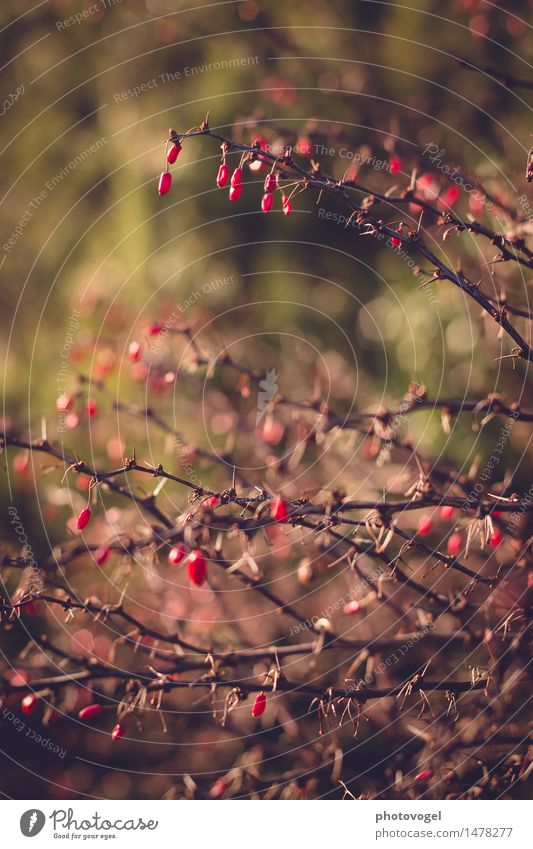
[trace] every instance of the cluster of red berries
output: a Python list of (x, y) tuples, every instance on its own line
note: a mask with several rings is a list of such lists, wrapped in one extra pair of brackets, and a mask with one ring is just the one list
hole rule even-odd
[[(447, 553), (451, 556), (457, 556), (463, 548), (463, 540), (462, 536), (459, 532), (455, 531), (449, 537), (447, 541)], [(424, 537), (430, 535), (434, 529), (434, 525), (433, 516), (426, 514), (420, 518), (417, 530), (417, 536)], [(455, 508), (446, 504), (439, 509), (439, 514), (441, 520), (448, 521), (453, 521), (455, 514)], [(503, 542), (503, 535), (498, 528), (493, 528), (489, 541), (490, 545), (495, 549)], [(492, 511), (492, 518), (498, 518), (501, 514), (497, 511)]]
[[(83, 721), (86, 721), (94, 718), (102, 713), (102, 705), (97, 703), (93, 703), (81, 709), (78, 713), (78, 718)], [(121, 739), (124, 735), (126, 726), (126, 721), (123, 719), (113, 727), (111, 734), (112, 739), (115, 740)]]
[[(238, 167), (235, 168), (230, 177), (229, 168), (225, 160), (225, 153), (219, 167), (216, 179), (216, 185), (220, 188), (224, 188), (230, 181), (229, 200), (233, 202), (238, 200), (242, 193), (242, 169), (244, 154)], [(167, 164), (165, 170), (161, 173), (158, 186), (158, 195), (166, 195), (171, 188), (172, 178), (168, 165), (175, 163), (182, 148), (179, 140), (173, 139), (166, 143), (171, 145), (166, 155)], [(277, 175), (271, 170), (265, 179), (263, 196), (261, 202), (261, 212), (268, 213), (273, 209), (275, 189), (279, 188)], [(283, 213), (286, 217), (292, 213), (292, 207), (291, 198), (281, 192), (282, 208)], [(136, 347), (138, 343), (131, 343), (128, 354), (134, 363), (140, 354), (140, 348)], [(259, 171), (265, 163), (259, 157), (249, 162), (250, 170)], [(266, 145), (263, 140), (256, 139), (253, 146), (259, 149), (265, 149)]]
[[(201, 586), (205, 582), (207, 575), (207, 559), (199, 549), (195, 549), (188, 554), (187, 567), (188, 577), (191, 583), (197, 586)], [(168, 555), (168, 562), (173, 565), (179, 565), (187, 556), (187, 551), (183, 545), (179, 545), (172, 548)]]

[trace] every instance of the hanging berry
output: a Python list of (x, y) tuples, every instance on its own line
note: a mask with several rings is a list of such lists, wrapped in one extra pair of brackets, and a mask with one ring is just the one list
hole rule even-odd
[(171, 175), (169, 171), (165, 171), (161, 173), (158, 186), (158, 192), (160, 196), (166, 195), (169, 191), (171, 187), (172, 179)]
[(232, 173), (231, 177), (230, 186), (234, 188), (241, 185), (242, 181), (242, 168), (238, 167)]
[(275, 191), (276, 187), (276, 178), (273, 173), (269, 173), (265, 178), (264, 187), (264, 193), (271, 193)]
[(82, 510), (78, 516), (76, 524), (79, 530), (83, 530), (88, 524), (91, 518), (91, 511), (89, 507), (87, 507)]
[(96, 703), (87, 706), (81, 709), (78, 714), (78, 718), (82, 720), (87, 720), (93, 718), (98, 715), (102, 712), (102, 706)]
[(459, 533), (453, 533), (449, 538), (447, 544), (447, 551), (451, 556), (455, 556), (459, 554), (462, 548), (463, 544), (462, 538)]
[(123, 738), (124, 734), (124, 729), (121, 725), (120, 723), (117, 723), (112, 730), (112, 731), (111, 735), (113, 740), (117, 740)]
[(186, 550), (182, 545), (171, 548), (171, 549), (168, 555), (168, 562), (173, 565), (177, 565), (183, 560), (186, 555)]
[(92, 418), (96, 416), (98, 411), (96, 402), (93, 398), (89, 398), (86, 402), (85, 407), (85, 413), (87, 417)]
[(24, 697), (21, 702), (21, 706), (23, 713), (28, 715), (34, 713), (38, 706), (39, 700), (35, 694), (31, 694)]
[(100, 566), (105, 564), (109, 556), (110, 552), (110, 548), (107, 546), (102, 546), (97, 549), (94, 554), (94, 559), (96, 564)]
[(420, 519), (417, 532), (419, 536), (427, 536), (432, 532), (433, 528), (433, 523), (431, 517), (427, 515), (423, 515)]
[(440, 508), (440, 516), (442, 520), (449, 521), (454, 517), (455, 509), (451, 506), (445, 505)]
[(292, 211), (292, 206), (290, 198), (282, 194), (282, 206), (283, 214), (286, 216), (290, 215)]
[(426, 769), (419, 773), (415, 776), (414, 781), (418, 784), (426, 784), (432, 779), (434, 775), (434, 771), (431, 769)]
[(207, 571), (207, 564), (206, 559), (200, 550), (193, 550), (190, 555), (187, 566), (188, 570), (188, 576), (190, 581), (197, 586), (201, 586), (205, 582)]
[(168, 151), (166, 159), (169, 164), (174, 164), (176, 161), (182, 149), (182, 145), (178, 142), (174, 142)]
[(73, 396), (67, 393), (63, 393), (57, 398), (56, 403), (56, 409), (60, 412), (66, 412), (72, 410), (73, 400)]
[(266, 706), (266, 695), (262, 690), (256, 697), (252, 709), (252, 715), (254, 718), (258, 718), (265, 712)]
[(271, 510), (271, 518), (278, 522), (286, 522), (289, 515), (289, 506), (287, 502), (279, 497), (277, 497), (272, 501)]
[(242, 190), (242, 184), (238, 184), (231, 187), (229, 191), (229, 200), (234, 201), (238, 200), (241, 194)]
[(498, 547), (503, 541), (503, 536), (499, 529), (495, 528), (492, 533), (490, 537), (490, 545), (494, 548)]
[(261, 209), (263, 213), (267, 213), (272, 210), (274, 197), (272, 193), (265, 193), (262, 198), (261, 205)]
[(138, 342), (134, 341), (129, 345), (128, 352), (128, 357), (131, 362), (137, 362), (141, 355), (141, 347)]
[(400, 172), (402, 167), (402, 163), (401, 159), (397, 156), (391, 156), (389, 159), (389, 168), (391, 174), (395, 174)]
[(229, 173), (229, 169), (226, 163), (222, 163), (219, 168), (216, 181), (219, 188), (225, 187), (228, 181)]
[[(392, 248), (397, 248), (401, 247), (402, 243), (401, 239), (395, 238), (397, 237), (391, 237), (391, 244)], [(396, 229), (395, 232), (401, 234), (403, 233), (402, 226), (403, 225), (399, 225)]]

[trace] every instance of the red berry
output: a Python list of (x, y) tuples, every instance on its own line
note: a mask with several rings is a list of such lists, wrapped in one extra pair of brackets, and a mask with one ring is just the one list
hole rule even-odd
[(186, 555), (186, 549), (182, 546), (176, 546), (171, 549), (168, 555), (168, 562), (174, 565), (178, 565), (182, 561)]
[(85, 412), (87, 416), (91, 418), (97, 415), (97, 405), (95, 400), (91, 398), (86, 400), (85, 408)]
[(389, 159), (389, 166), (391, 174), (395, 174), (401, 171), (402, 163), (401, 159), (397, 156), (391, 156)]
[(438, 205), (441, 210), (448, 211), (456, 205), (460, 196), (460, 190), (457, 185), (453, 185), (444, 191), (438, 200)]
[(282, 204), (283, 214), (286, 216), (290, 215), (292, 211), (292, 206), (290, 198), (289, 198), (284, 195), (282, 195)]
[(252, 716), (256, 718), (260, 717), (264, 712), (266, 708), (266, 695), (262, 690), (256, 697), (252, 709)]
[(23, 713), (27, 714), (31, 714), (37, 709), (39, 701), (38, 696), (31, 694), (24, 697), (21, 702), (21, 706)]
[(230, 185), (234, 188), (241, 185), (242, 181), (242, 169), (239, 167), (232, 172), (231, 178)]
[(265, 193), (262, 198), (261, 205), (262, 213), (266, 213), (272, 210), (274, 197), (271, 193)]
[(128, 358), (133, 362), (137, 362), (141, 355), (141, 347), (139, 343), (134, 341), (129, 345), (128, 352)]
[(490, 545), (494, 548), (498, 547), (502, 543), (503, 539), (503, 535), (498, 529), (494, 529), (494, 530), (490, 537)]
[(229, 193), (229, 199), (230, 201), (234, 201), (238, 200), (241, 194), (242, 190), (242, 186), (243, 185), (239, 184), (231, 187)]
[(174, 164), (176, 161), (182, 149), (182, 145), (178, 143), (174, 143), (170, 148), (167, 154), (167, 162), (170, 164)]
[(161, 324), (154, 323), (153, 324), (149, 324), (145, 329), (147, 334), (150, 335), (156, 335), (161, 332), (162, 328)]
[(433, 528), (433, 522), (429, 516), (426, 515), (421, 517), (418, 527), (418, 534), (421, 536), (427, 536), (432, 532)]
[(454, 515), (455, 509), (451, 506), (445, 505), (440, 508), (440, 516), (442, 520), (448, 521), (452, 519)]
[(279, 497), (277, 497), (272, 501), (271, 510), (271, 516), (275, 521), (280, 522), (285, 522), (289, 515), (289, 507), (287, 502)]
[(87, 720), (92, 718), (98, 715), (102, 712), (102, 706), (96, 703), (87, 706), (81, 709), (78, 714), (78, 718), (82, 720)]
[(27, 454), (17, 454), (13, 461), (13, 467), (14, 471), (18, 474), (23, 474), (27, 471), (29, 464), (29, 459)]
[(97, 549), (94, 554), (94, 559), (96, 564), (100, 566), (104, 564), (107, 560), (109, 556), (110, 552), (110, 548), (107, 546), (102, 546)]
[(276, 176), (272, 173), (270, 173), (265, 177), (264, 188), (265, 193), (271, 193), (275, 191), (276, 187)]
[(224, 163), (222, 163), (219, 168), (216, 181), (218, 187), (223, 187), (227, 184), (229, 175), (229, 170), (228, 166)]
[(462, 548), (463, 543), (461, 535), (458, 533), (453, 533), (449, 538), (447, 544), (447, 550), (448, 554), (454, 556), (458, 555)]
[(315, 151), (313, 143), (309, 137), (300, 137), (296, 143), (296, 150), (301, 156), (309, 158), (313, 156)]
[(493, 518), (500, 518), (501, 516), (501, 512), (497, 510), (494, 510), (491, 515), (492, 515)]
[(360, 604), (357, 600), (353, 600), (343, 606), (343, 613), (346, 615), (353, 615), (357, 614), (360, 610)]
[[(391, 237), (391, 245), (393, 248), (397, 248), (401, 247), (402, 243), (401, 239), (399, 239), (395, 237)], [(400, 225), (396, 230), (395, 232), (402, 234), (402, 228)]]
[(433, 778), (434, 772), (432, 769), (427, 769), (415, 775), (414, 782), (421, 784), (425, 784), (429, 782)]
[(201, 551), (195, 550), (191, 552), (188, 563), (188, 576), (190, 581), (197, 586), (201, 586), (204, 582), (206, 578), (207, 568), (206, 560)]
[(172, 178), (170, 172), (165, 171), (161, 173), (158, 186), (158, 192), (160, 196), (166, 195), (169, 191), (171, 186)]
[(220, 499), (216, 496), (211, 496), (204, 500), (203, 505), (205, 507), (209, 509), (213, 509), (220, 505)]
[(60, 412), (66, 412), (71, 410), (73, 402), (73, 398), (70, 394), (64, 393), (57, 398), (56, 405), (56, 409)]
[(120, 723), (117, 723), (112, 730), (112, 731), (111, 735), (113, 740), (117, 740), (120, 739), (124, 736), (124, 728), (122, 727)]
[(82, 510), (79, 515), (77, 519), (77, 528), (80, 530), (84, 529), (88, 524), (91, 518), (91, 510), (87, 507)]

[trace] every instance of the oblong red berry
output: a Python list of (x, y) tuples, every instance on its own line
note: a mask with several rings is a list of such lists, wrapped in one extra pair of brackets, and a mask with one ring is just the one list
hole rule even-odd
[(272, 173), (270, 173), (265, 177), (264, 188), (265, 193), (271, 193), (275, 191), (276, 185), (276, 176)]
[(447, 505), (440, 507), (440, 515), (441, 519), (449, 521), (453, 518), (455, 510), (454, 507)]
[(271, 518), (278, 522), (285, 522), (289, 515), (289, 507), (287, 502), (279, 497), (277, 497), (272, 501), (271, 510)]
[(205, 558), (201, 551), (197, 550), (193, 550), (190, 555), (187, 566), (189, 580), (195, 585), (200, 586), (203, 584), (206, 578), (207, 570), (207, 563)]
[(223, 187), (227, 184), (229, 175), (229, 169), (226, 163), (222, 163), (219, 168), (216, 181), (219, 188)]
[(427, 536), (432, 532), (433, 528), (433, 522), (429, 516), (425, 515), (426, 516), (422, 516), (419, 522), (417, 534), (421, 536)]
[(107, 560), (109, 556), (110, 552), (110, 548), (107, 546), (101, 546), (95, 551), (94, 555), (94, 559), (97, 565), (103, 565)]
[(85, 407), (85, 411), (86, 415), (90, 418), (95, 417), (97, 413), (97, 406), (96, 402), (93, 398), (89, 398), (86, 402)]
[(236, 187), (241, 185), (242, 181), (242, 169), (238, 166), (233, 172), (231, 176), (231, 181), (230, 183), (231, 187)]
[(168, 556), (168, 562), (173, 565), (177, 565), (183, 560), (186, 555), (186, 549), (182, 546), (177, 546), (170, 549)]
[(414, 779), (416, 783), (424, 784), (429, 782), (433, 778), (434, 772), (432, 769), (426, 769), (416, 775)]
[(182, 149), (181, 143), (177, 142), (172, 145), (168, 151), (167, 156), (167, 162), (170, 164), (174, 164), (176, 161)]
[(134, 341), (129, 345), (128, 352), (128, 358), (133, 362), (137, 362), (141, 355), (141, 347), (139, 343)]
[(82, 510), (78, 516), (77, 521), (77, 528), (80, 530), (84, 529), (88, 524), (91, 518), (91, 510), (87, 507)]
[(170, 172), (165, 171), (161, 173), (158, 186), (158, 191), (159, 195), (166, 195), (169, 191), (171, 187), (172, 178)]
[(262, 198), (261, 204), (261, 208), (263, 213), (267, 213), (272, 210), (273, 204), (273, 194), (269, 193), (265, 193)]
[(111, 735), (113, 740), (117, 740), (122, 738), (124, 735), (124, 730), (120, 723), (117, 723), (112, 730)]
[(230, 201), (234, 201), (238, 200), (241, 194), (242, 190), (242, 186), (243, 185), (239, 184), (235, 186), (231, 186), (230, 190), (229, 191), (229, 199)]
[(256, 718), (260, 717), (264, 712), (266, 708), (266, 695), (262, 690), (256, 697), (252, 709), (252, 717)]
[(401, 159), (397, 156), (391, 156), (389, 159), (389, 165), (390, 173), (393, 174), (400, 172), (402, 167), (402, 163)]
[(344, 605), (343, 610), (344, 615), (354, 615), (359, 612), (361, 608), (360, 604), (357, 600), (353, 600)]
[(37, 708), (39, 701), (38, 696), (31, 694), (26, 696), (22, 699), (21, 704), (22, 711), (26, 714), (32, 714)]
[(454, 556), (458, 555), (462, 548), (463, 544), (462, 538), (459, 533), (453, 533), (449, 538), (447, 544), (447, 553)]
[(92, 718), (98, 715), (102, 712), (102, 706), (96, 703), (87, 706), (81, 709), (78, 714), (78, 718), (82, 720), (87, 720)]
[(498, 529), (494, 529), (494, 530), (490, 537), (490, 545), (495, 548), (501, 544), (503, 540), (503, 535)]
[(66, 412), (71, 410), (73, 402), (73, 396), (67, 393), (63, 393), (57, 398), (56, 405), (56, 409), (60, 412)]

